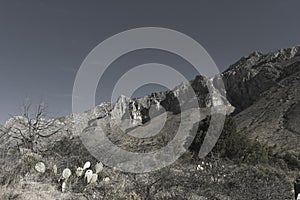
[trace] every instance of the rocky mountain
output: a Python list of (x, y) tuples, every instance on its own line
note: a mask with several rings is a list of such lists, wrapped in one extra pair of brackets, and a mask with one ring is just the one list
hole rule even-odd
[(249, 133), (251, 137), (274, 147), (278, 153), (282, 153), (293, 152), (298, 154), (300, 151), (299, 141), (300, 141), (299, 129), (296, 124), (300, 122), (299, 108), (300, 94), (300, 46), (296, 46), (288, 49), (283, 49), (263, 55), (261, 52), (255, 52), (246, 57), (244, 57), (236, 63), (230, 66), (222, 75), (226, 87), (228, 100), (236, 107), (235, 118), (239, 131), (243, 131)]
[[(281, 49), (270, 53), (264, 54), (260, 52), (253, 52), (248, 56), (242, 58), (231, 66), (219, 76), (210, 79), (198, 75), (195, 79), (190, 82), (192, 88), (188, 88), (187, 84), (183, 83), (171, 91), (153, 93), (141, 98), (131, 99), (122, 95), (114, 105), (106, 104), (99, 106), (83, 115), (78, 117), (78, 121), (85, 122), (82, 127), (88, 124), (109, 115), (119, 124), (122, 120), (123, 131), (143, 124), (150, 120), (150, 117), (156, 116), (162, 113), (158, 110), (162, 108), (171, 113), (176, 113), (180, 112), (179, 103), (176, 99), (179, 95), (183, 100), (188, 99), (191, 94), (190, 90), (193, 88), (198, 98), (199, 104), (201, 108), (209, 108), (218, 104), (226, 107), (228, 113), (232, 113), (235, 108), (233, 115), (237, 123), (238, 131), (243, 131), (249, 133), (251, 137), (263, 142), (275, 148), (280, 152), (295, 151), (300, 153), (299, 138), (299, 128), (296, 128), (300, 118), (299, 113), (299, 100), (300, 58), (300, 46), (296, 46), (291, 48)], [(216, 99), (210, 96), (208, 87), (217, 87), (220, 77), (223, 81), (227, 92), (213, 89)], [(204, 115), (209, 114), (203, 110)], [(87, 118), (92, 120), (88, 123)]]
[[(292, 180), (296, 172), (292, 170), (300, 169), (300, 130), (298, 125), (300, 117), (300, 97), (299, 93), (300, 69), (300, 45), (266, 54), (255, 52), (241, 59), (219, 75), (207, 78), (199, 75), (189, 83), (183, 83), (171, 90), (153, 93), (140, 98), (119, 97), (116, 103), (102, 103), (88, 111), (55, 119), (51, 130), (60, 130), (59, 134), (42, 141), (48, 147), (44, 152), (14, 153), (9, 152), (4, 159), (0, 156), (0, 199), (69, 199), (126, 199), (130, 200), (145, 199), (220, 199), (290, 199), (292, 195)], [(169, 166), (153, 172), (136, 174), (123, 172), (106, 165), (98, 175), (98, 182), (93, 185), (85, 183), (84, 177), (77, 177), (74, 172), (88, 160), (94, 164), (98, 162), (86, 147), (94, 147), (93, 138), (94, 130), (100, 127), (114, 145), (131, 152), (147, 152), (159, 150), (168, 144), (174, 138), (180, 123), (187, 125), (195, 125), (197, 129), (195, 137), (189, 149), (184, 142), (188, 138), (182, 138), (184, 146), (179, 145), (178, 149), (185, 148), (186, 152), (175, 162)], [(207, 158), (199, 159), (197, 154), (206, 134), (213, 110), (227, 116), (221, 136), (211, 154)], [(21, 131), (24, 127), (24, 118), (16, 117), (6, 122), (5, 131), (12, 127)], [(73, 173), (65, 186), (67, 191), (62, 194), (61, 173), (67, 166)], [(33, 169), (37, 161), (45, 163), (47, 169), (45, 174), (39, 174)], [(0, 138), (1, 149), (9, 140), (8, 136)], [(200, 121), (195, 121), (197, 112), (200, 116)], [(90, 146), (84, 139), (92, 141)], [(158, 133), (149, 137), (148, 133)], [(47, 124), (50, 120), (41, 119)], [(224, 89), (222, 89), (221, 79), (224, 83)], [(52, 172), (55, 165), (56, 173)]]
[(258, 100), (262, 93), (268, 90), (273, 87), (277, 87), (283, 79), (287, 78), (292, 75), (294, 75), (299, 72), (299, 68), (300, 46), (296, 46), (291, 48), (278, 50), (264, 55), (260, 52), (254, 52), (248, 56), (242, 58), (237, 62), (229, 67), (226, 71), (222, 73), (223, 80), (226, 87), (227, 96), (232, 105), (236, 107), (236, 111), (241, 111), (245, 109), (251, 105)]

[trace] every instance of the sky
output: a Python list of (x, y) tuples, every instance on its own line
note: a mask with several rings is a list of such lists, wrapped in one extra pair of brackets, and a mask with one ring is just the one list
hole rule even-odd
[[(193, 38), (203, 46), (215, 61), (221, 72), (243, 56), (247, 55), (256, 50), (266, 52), (273, 51), (277, 49), (290, 47), (300, 44), (300, 36), (299, 15), (300, 1), (285, 0), (245, 1), (234, 0), (220, 1), (215, 0), (205, 1), (186, 1), (168, 0), (160, 1), (122, 0), (118, 1), (52, 0), (0, 0), (0, 123), (4, 123), (11, 115), (17, 115), (20, 110), (20, 106), (25, 99), (30, 99), (34, 105), (43, 100), (48, 107), (49, 114), (55, 116), (62, 116), (72, 112), (72, 90), (76, 74), (81, 64), (88, 54), (100, 43), (111, 36), (126, 30), (141, 27), (162, 27), (179, 31)], [(170, 53), (156, 50), (141, 50), (122, 56), (112, 64), (103, 79), (105, 87), (97, 90), (96, 103), (110, 100), (111, 91), (115, 83), (121, 75), (133, 66), (145, 63), (157, 62), (167, 64), (183, 72), (188, 79), (192, 79), (196, 74), (186, 61)], [(162, 90), (163, 86), (147, 85), (137, 90), (134, 95), (139, 96), (155, 90)]]

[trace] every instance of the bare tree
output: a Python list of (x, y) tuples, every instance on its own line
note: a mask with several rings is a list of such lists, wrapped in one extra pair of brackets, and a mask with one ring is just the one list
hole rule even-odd
[(36, 108), (34, 112), (32, 112), (31, 105), (30, 103), (24, 103), (22, 106), (22, 112), (20, 116), (13, 116), (11, 120), (12, 122), (8, 127), (4, 127), (4, 135), (8, 135), (8, 139), (12, 142), (15, 147), (16, 145), (19, 149), (22, 148), (27, 148), (34, 152), (40, 151), (41, 141), (42, 138), (48, 138), (60, 132), (63, 128), (63, 124), (56, 119), (46, 119), (46, 108), (44, 103), (40, 103)]

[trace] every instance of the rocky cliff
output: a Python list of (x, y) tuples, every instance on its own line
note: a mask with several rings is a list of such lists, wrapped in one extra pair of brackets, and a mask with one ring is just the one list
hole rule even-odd
[[(112, 124), (120, 126), (123, 131), (139, 126), (146, 123), (151, 120), (151, 118), (158, 116), (165, 112), (172, 114), (177, 114), (193, 105), (196, 107), (203, 108), (221, 107), (225, 109), (228, 115), (235, 110), (234, 109), (226, 98), (226, 94), (225, 90), (219, 91), (218, 81), (221, 77), (217, 76), (214, 78), (206, 78), (200, 75), (199, 74), (196, 78), (188, 83), (183, 83), (179, 85), (172, 90), (161, 92), (156, 92), (140, 98), (131, 98), (121, 95), (115, 103), (103, 103), (90, 110), (80, 114), (76, 114), (64, 117), (59, 120), (66, 123), (68, 127), (75, 135), (79, 135), (83, 130), (97, 121), (109, 116)], [(76, 121), (76, 127), (74, 130), (74, 124)], [(197, 101), (198, 105), (195, 105), (195, 101)]]
[(258, 52), (253, 53), (234, 64), (222, 74), (226, 87), (229, 101), (237, 108), (235, 118), (239, 131), (243, 131), (250, 134), (254, 138), (275, 148), (277, 152), (281, 153), (292, 152), (300, 153), (299, 143), (300, 139), (299, 130), (296, 125), (300, 122), (299, 107), (300, 95), (300, 46), (275, 51), (264, 55)]
[(267, 54), (263, 54), (260, 52), (254, 52), (248, 56), (242, 58), (237, 62), (229, 67), (226, 71), (222, 73), (223, 80), (226, 88), (228, 98), (232, 105), (236, 107), (237, 112), (241, 111), (248, 107), (258, 100), (263, 93), (273, 87), (277, 87), (283, 79), (287, 78), (292, 75), (300, 71), (299, 59), (300, 61), (300, 46), (296, 46), (291, 48), (278, 50)]

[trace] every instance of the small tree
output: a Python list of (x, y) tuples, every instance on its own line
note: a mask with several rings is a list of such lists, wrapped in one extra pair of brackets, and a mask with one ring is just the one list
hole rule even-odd
[(39, 146), (42, 146), (40, 138), (48, 138), (60, 132), (63, 128), (63, 124), (56, 119), (46, 119), (46, 108), (44, 104), (40, 103), (36, 108), (34, 112), (31, 112), (31, 104), (25, 102), (22, 106), (22, 112), (20, 116), (13, 116), (11, 120), (13, 122), (4, 128), (5, 135), (8, 135), (8, 139), (16, 146), (20, 149), (20, 147), (27, 148), (34, 152), (40, 151)]

